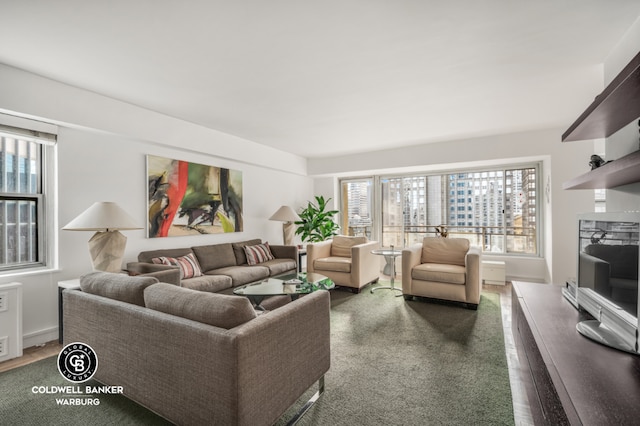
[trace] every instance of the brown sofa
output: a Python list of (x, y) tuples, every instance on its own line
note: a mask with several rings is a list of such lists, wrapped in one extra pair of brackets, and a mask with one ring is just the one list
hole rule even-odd
[(233, 288), (280, 274), (297, 272), (297, 263), (298, 255), (296, 246), (273, 245), (269, 246), (274, 259), (254, 265), (248, 265), (244, 247), (262, 244), (261, 239), (255, 239), (239, 242), (197, 246), (188, 248), (166, 249), (141, 252), (138, 256), (138, 262), (131, 262), (127, 264), (127, 270), (133, 273), (147, 274), (178, 267), (154, 264), (152, 259), (163, 257), (178, 258), (192, 254), (195, 258), (198, 265), (203, 275), (190, 278), (181, 277), (177, 282), (171, 282), (190, 289), (228, 294), (232, 292)]
[(81, 342), (91, 346), (100, 361), (94, 378), (105, 385), (122, 386), (124, 395), (176, 424), (183, 425), (272, 425), (317, 381), (322, 392), (324, 375), (330, 367), (330, 305), (328, 291), (318, 291), (263, 314), (257, 314), (245, 297), (200, 292), (157, 281), (154, 277), (130, 277), (126, 275), (97, 272), (81, 277), (81, 290), (67, 290), (63, 291), (64, 343)]

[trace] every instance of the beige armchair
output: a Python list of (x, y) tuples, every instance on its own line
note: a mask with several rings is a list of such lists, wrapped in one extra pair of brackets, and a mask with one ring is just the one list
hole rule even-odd
[(378, 241), (368, 241), (366, 237), (334, 236), (332, 240), (316, 243), (307, 244), (307, 271), (324, 275), (333, 280), (336, 285), (350, 287), (357, 294), (364, 285), (379, 280), (380, 259), (370, 251), (381, 248)]
[(414, 296), (418, 296), (466, 303), (467, 308), (475, 310), (480, 302), (481, 281), (480, 276), (481, 253), (479, 247), (471, 247), (467, 239), (453, 238), (425, 237), (422, 244), (415, 245), (404, 249), (402, 255), (402, 289), (406, 300), (411, 300)]

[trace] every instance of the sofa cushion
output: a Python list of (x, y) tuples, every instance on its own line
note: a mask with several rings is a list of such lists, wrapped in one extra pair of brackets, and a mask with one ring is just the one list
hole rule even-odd
[(259, 239), (253, 239), (245, 241), (232, 243), (234, 253), (236, 260), (236, 265), (242, 265), (247, 264), (247, 260), (245, 252), (244, 247), (248, 245), (251, 246), (260, 244), (263, 242)]
[(281, 259), (275, 258), (277, 259), (269, 260), (259, 265), (268, 267), (270, 272), (270, 276), (280, 275), (280, 274), (297, 269), (297, 263), (292, 259), (287, 259), (285, 258)]
[(265, 262), (269, 260), (273, 260), (274, 257), (267, 242), (262, 244), (252, 245), (248, 245), (244, 246), (244, 249), (248, 265), (254, 265)]
[(202, 276), (203, 275), (199, 265), (193, 253), (190, 253), (185, 256), (177, 257), (178, 258), (162, 256), (151, 259), (154, 264), (171, 265), (178, 266), (180, 270), (182, 279), (185, 279)]
[(160, 283), (148, 287), (144, 292), (144, 301), (147, 308), (218, 327), (229, 329), (245, 323), (257, 316), (249, 300), (244, 297), (207, 293)]
[(421, 263), (432, 263), (449, 264), (465, 266), (465, 258), (470, 246), (469, 240), (457, 238), (425, 237), (423, 241), (422, 254)]
[(231, 243), (224, 243), (220, 244), (191, 247), (196, 256), (201, 268), (204, 272), (230, 266), (236, 265), (236, 259), (234, 253), (233, 248)]
[(351, 269), (351, 258), (336, 256), (331, 257), (315, 259), (313, 266), (316, 271), (330, 271), (350, 273)]
[[(155, 277), (141, 276), (130, 276), (125, 274), (95, 271), (84, 275), (80, 278), (80, 286), (83, 292), (93, 294), (112, 299), (141, 306), (145, 306), (144, 297), (144, 290), (149, 286), (160, 282)], [(178, 288), (175, 285), (167, 284), (167, 285)]]
[(418, 280), (443, 283), (464, 285), (466, 281), (466, 271), (464, 266), (448, 264), (432, 263), (424, 263), (414, 267), (411, 272), (411, 278)]
[(245, 284), (262, 280), (269, 277), (270, 271), (268, 267), (261, 265), (250, 266), (245, 264), (246, 265), (222, 268), (207, 272), (207, 274), (226, 275), (232, 278), (232, 286), (234, 287)]
[(347, 257), (351, 257), (351, 248), (357, 245), (367, 243), (368, 241), (366, 237), (362, 237), (342, 236), (338, 235), (333, 237), (331, 248), (331, 256)]
[(232, 287), (232, 281), (231, 277), (224, 275), (212, 275), (209, 274), (188, 279), (181, 281), (181, 287), (208, 292), (218, 292)]

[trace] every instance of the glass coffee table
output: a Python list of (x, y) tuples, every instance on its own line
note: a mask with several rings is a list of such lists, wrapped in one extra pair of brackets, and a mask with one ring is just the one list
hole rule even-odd
[(260, 310), (264, 310), (261, 304), (265, 297), (280, 295), (289, 295), (292, 300), (296, 300), (300, 295), (307, 294), (320, 290), (328, 290), (333, 289), (335, 285), (332, 280), (323, 275), (315, 273), (306, 273), (302, 272), (275, 276), (256, 283), (251, 283), (237, 288), (233, 290), (233, 294), (245, 296), (249, 299), (256, 309)]

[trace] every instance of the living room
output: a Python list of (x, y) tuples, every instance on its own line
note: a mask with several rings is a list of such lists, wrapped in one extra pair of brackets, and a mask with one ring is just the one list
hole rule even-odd
[[(561, 284), (576, 271), (575, 237), (577, 213), (594, 211), (594, 191), (565, 191), (562, 183), (589, 171), (588, 161), (595, 148), (590, 141), (561, 143), (561, 135), (601, 91), (640, 50), (640, 9), (631, 2), (625, 2), (626, 10), (635, 12), (635, 19), (622, 19), (627, 27), (603, 32), (609, 37), (607, 46), (596, 46), (602, 53), (600, 62), (576, 64), (573, 98), (562, 100), (571, 114), (566, 122), (542, 122), (533, 127), (513, 128), (507, 132), (484, 130), (479, 133), (439, 139), (426, 134), (419, 143), (403, 144), (398, 141), (374, 149), (305, 157), (186, 120), (137, 106), (132, 102), (101, 95), (98, 87), (86, 88), (63, 75), (46, 74), (46, 61), (30, 72), (19, 57), (0, 51), (0, 124), (57, 134), (47, 184), (47, 266), (36, 271), (4, 272), (0, 275), (0, 284), (21, 281), (23, 294), (23, 347), (28, 348), (58, 339), (58, 282), (79, 277), (92, 269), (87, 247), (91, 233), (62, 231), (62, 227), (96, 201), (115, 201), (144, 227), (147, 213), (146, 155), (153, 155), (239, 170), (243, 173), (244, 230), (240, 236), (232, 234), (147, 239), (146, 229), (123, 231), (127, 238), (125, 261), (134, 261), (140, 251), (193, 245), (222, 243), (257, 237), (275, 244), (283, 241), (281, 224), (268, 219), (279, 206), (288, 205), (300, 209), (317, 194), (329, 197), (339, 209), (338, 178), (417, 171), (424, 172), (484, 166), (540, 162), (541, 186), (550, 188), (542, 205), (541, 256), (492, 256), (507, 263), (507, 279)], [(637, 125), (632, 123), (605, 141), (606, 159), (613, 159), (637, 150)], [(607, 211), (637, 210), (640, 189), (637, 184), (607, 191)], [(477, 121), (490, 118), (485, 104), (472, 111), (462, 107), (457, 119)], [(562, 85), (551, 76), (545, 81), (553, 92), (564, 93)], [(100, 52), (88, 51), (86, 56), (75, 60), (89, 60)], [(561, 100), (553, 98), (546, 99), (550, 108)], [(512, 114), (535, 115), (535, 111), (528, 110)], [(389, 133), (388, 129), (375, 129), (371, 132)], [(322, 153), (322, 144), (315, 143), (315, 149)]]

